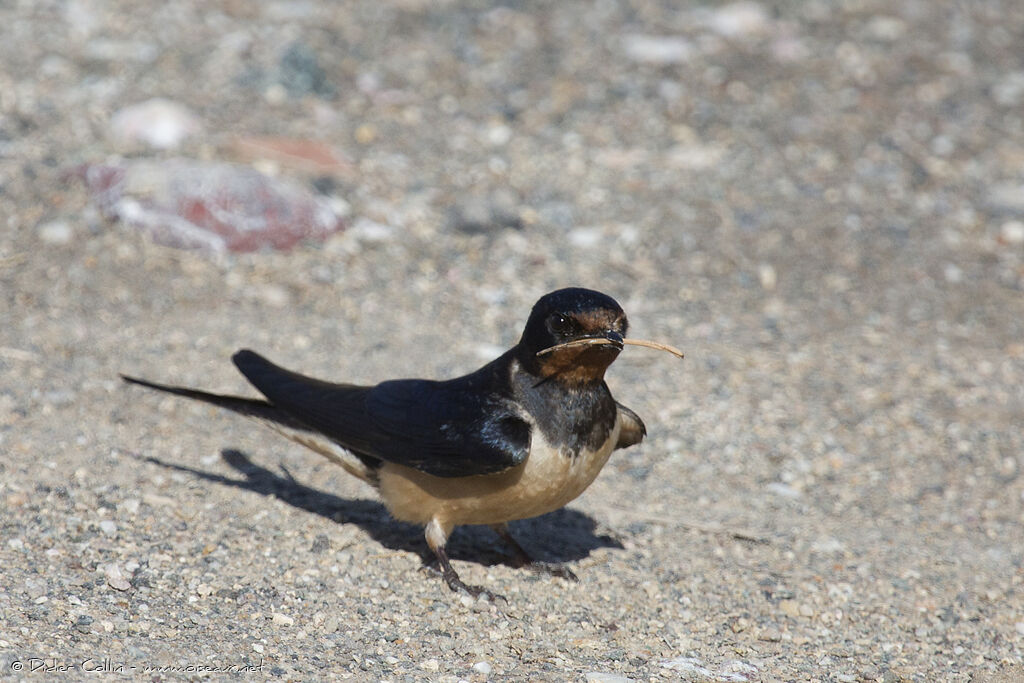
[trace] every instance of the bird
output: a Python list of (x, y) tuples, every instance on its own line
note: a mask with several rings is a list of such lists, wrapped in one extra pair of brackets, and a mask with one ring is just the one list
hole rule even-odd
[(250, 398), (155, 382), (122, 374), (128, 383), (208, 403), (254, 419), (323, 456), (375, 489), (393, 518), (423, 525), (425, 540), (437, 560), (442, 578), (451, 590), (492, 599), (502, 596), (484, 587), (464, 583), (452, 565), (445, 548), (455, 526), (488, 525), (510, 546), (522, 566), (574, 581), (578, 579), (568, 566), (535, 561), (510, 533), (507, 522), (535, 517), (564, 507), (591, 485), (614, 451), (641, 443), (647, 430), (637, 413), (613, 399), (604, 375), (624, 347), (628, 325), (626, 314), (613, 297), (594, 290), (571, 286), (545, 294), (533, 306), (517, 344), (470, 374), (446, 380), (393, 379), (371, 386), (329, 382), (284, 369), (249, 349), (238, 350), (231, 358), (236, 367), (263, 397)]

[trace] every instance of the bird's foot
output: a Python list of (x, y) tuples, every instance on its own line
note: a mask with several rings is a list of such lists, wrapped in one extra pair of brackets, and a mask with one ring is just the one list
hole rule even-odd
[(525, 568), (535, 573), (549, 576), (562, 578), (574, 582), (578, 582), (579, 578), (569, 567), (564, 564), (539, 561), (531, 561), (521, 565)]
[(492, 603), (502, 599), (506, 604), (510, 601), (503, 595), (495, 592), (485, 587), (474, 585), (464, 583), (453, 569), (449, 571), (444, 568), (431, 564), (424, 564), (421, 570), (438, 575), (442, 578), (453, 592), (463, 592), (474, 598), (478, 598), (482, 595)]
[(503, 595), (494, 592), (482, 586), (470, 585), (463, 582), (453, 570), (451, 573), (445, 572), (442, 575), (450, 589), (456, 592), (464, 591), (474, 598), (478, 598), (482, 595), (488, 600), (493, 603), (500, 599), (508, 604), (508, 599)]

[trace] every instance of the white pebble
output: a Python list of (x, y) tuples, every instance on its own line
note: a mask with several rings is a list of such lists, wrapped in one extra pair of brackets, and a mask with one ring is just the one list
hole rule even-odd
[(707, 22), (710, 29), (723, 36), (731, 38), (738, 38), (763, 33), (769, 28), (769, 18), (767, 12), (760, 4), (754, 2), (740, 1), (720, 7), (713, 12)]
[(279, 613), (274, 613), (272, 619), (273, 624), (278, 625), (286, 626), (290, 626), (294, 625), (294, 619), (287, 615)]
[(492, 667), (487, 661), (481, 661), (474, 664), (472, 668), (474, 672), (479, 673), (483, 675), (489, 675), (492, 671)]
[(585, 674), (585, 680), (589, 683), (629, 683), (634, 680), (618, 674), (603, 672), (589, 672)]
[(131, 586), (120, 567), (116, 564), (111, 564), (106, 566), (104, 573), (107, 580), (107, 584), (112, 588), (119, 591), (127, 591)]
[(568, 240), (574, 246), (580, 248), (592, 248), (598, 246), (603, 239), (603, 231), (598, 227), (581, 227), (571, 230), (568, 234)]
[(259, 296), (263, 303), (274, 308), (282, 308), (290, 304), (291, 298), (289, 291), (283, 286), (271, 283), (268, 283), (261, 286), (258, 291)]
[(503, 146), (509, 142), (512, 136), (512, 132), (511, 128), (503, 124), (490, 125), (487, 130), (486, 137), (487, 141), (491, 146), (498, 147)]
[(695, 51), (693, 44), (684, 38), (669, 36), (660, 36), (635, 34), (626, 36), (623, 40), (623, 50), (628, 58), (636, 62), (655, 64), (673, 64), (686, 62), (691, 58)]
[(117, 140), (126, 143), (140, 142), (158, 149), (176, 149), (185, 139), (201, 130), (201, 122), (187, 107), (179, 103), (161, 98), (154, 98), (143, 102), (125, 107), (115, 113), (110, 122), (111, 135)]
[(801, 492), (786, 484), (781, 482), (772, 482), (766, 485), (766, 490), (769, 492), (781, 497), (793, 499), (799, 498), (803, 495)]
[(1024, 243), (1024, 222), (1015, 220), (1004, 222), (1000, 229), (1000, 236), (1003, 241), (1010, 244), (1020, 244)]
[(110, 520), (103, 520), (99, 522), (99, 527), (102, 532), (107, 535), (115, 535), (117, 532), (117, 527), (116, 523)]
[(68, 222), (59, 220), (46, 223), (39, 226), (37, 230), (37, 234), (40, 240), (48, 244), (57, 245), (64, 245), (70, 243), (73, 238), (73, 229)]

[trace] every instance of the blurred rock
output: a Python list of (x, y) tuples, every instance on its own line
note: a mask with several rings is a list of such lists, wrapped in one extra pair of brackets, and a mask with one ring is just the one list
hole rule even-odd
[(766, 33), (770, 26), (770, 19), (766, 11), (760, 4), (753, 2), (741, 1), (719, 7), (711, 11), (705, 18), (703, 23), (713, 31), (727, 38), (742, 38)]
[(449, 220), (452, 227), (460, 232), (473, 233), (489, 232), (501, 228), (513, 228), (518, 229), (522, 227), (522, 220), (517, 209), (517, 199), (511, 192), (497, 191), (487, 197), (471, 196), (460, 200), (449, 209)]
[(1009, 244), (1017, 245), (1024, 244), (1024, 222), (1016, 220), (1013, 220), (1003, 223), (1000, 229), (1000, 241)]
[(279, 65), (279, 77), (280, 83), (287, 91), (290, 96), (297, 98), (312, 94), (324, 97), (329, 97), (335, 95), (335, 89), (328, 79), (326, 72), (320, 64), (316, 54), (311, 47), (302, 42), (294, 42), (287, 48), (281, 58)]
[(992, 88), (992, 96), (995, 102), (1001, 106), (1012, 107), (1018, 106), (1024, 102), (1024, 72), (1019, 71), (1005, 74)]
[(120, 220), (150, 234), (156, 242), (176, 247), (203, 249), (213, 252), (244, 252), (267, 248), (287, 250), (303, 239), (322, 240), (344, 226), (325, 198), (317, 196), (294, 181), (284, 178), (270, 178), (246, 166), (182, 159), (160, 161), (144, 160), (112, 164), (85, 164), (73, 172), (83, 179), (96, 205), (108, 218)]
[(37, 230), (37, 235), (42, 242), (53, 245), (64, 245), (70, 243), (74, 235), (72, 227), (67, 221), (57, 220), (41, 224)]
[(883, 41), (890, 42), (900, 39), (906, 33), (906, 24), (903, 20), (896, 17), (884, 15), (879, 15), (872, 18), (867, 25), (866, 29), (868, 33), (872, 38)]
[(143, 144), (158, 149), (177, 149), (185, 139), (200, 132), (202, 128), (201, 120), (182, 104), (162, 98), (154, 98), (149, 100), (122, 108), (112, 116), (110, 123), (110, 134), (115, 141), (123, 145)]
[(690, 60), (694, 54), (695, 50), (693, 44), (684, 38), (675, 36), (661, 36), (634, 34), (625, 36), (622, 43), (623, 51), (629, 59), (637, 62), (655, 64), (671, 64), (682, 63)]
[(995, 183), (988, 190), (986, 202), (991, 209), (1001, 212), (1024, 215), (1024, 184), (1012, 182)]

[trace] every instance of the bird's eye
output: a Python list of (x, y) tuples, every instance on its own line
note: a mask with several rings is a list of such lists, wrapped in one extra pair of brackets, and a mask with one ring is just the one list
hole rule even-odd
[(567, 333), (571, 331), (573, 327), (573, 322), (566, 316), (564, 314), (556, 313), (551, 316), (550, 321), (550, 326), (553, 332), (560, 333)]

